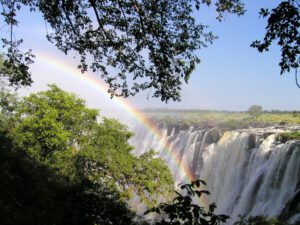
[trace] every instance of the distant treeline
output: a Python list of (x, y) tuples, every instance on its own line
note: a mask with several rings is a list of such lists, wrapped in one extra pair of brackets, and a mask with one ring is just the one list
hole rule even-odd
[[(224, 113), (247, 113), (248, 111), (249, 110), (241, 111), (223, 110), (202, 109), (179, 109), (161, 108), (146, 108), (142, 110), (142, 111), (146, 113), (198, 113), (196, 112), (203, 113), (215, 112)], [(277, 110), (273, 109), (271, 110), (263, 110), (263, 113), (278, 114), (296, 114), (300, 113), (300, 110), (291, 110), (293, 111), (287, 110)]]

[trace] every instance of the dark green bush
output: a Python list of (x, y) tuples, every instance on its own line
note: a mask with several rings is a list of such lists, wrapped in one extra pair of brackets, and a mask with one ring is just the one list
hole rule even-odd
[(290, 140), (300, 140), (300, 131), (295, 131), (291, 132), (286, 132), (282, 133), (277, 136), (276, 140), (281, 142), (284, 143)]

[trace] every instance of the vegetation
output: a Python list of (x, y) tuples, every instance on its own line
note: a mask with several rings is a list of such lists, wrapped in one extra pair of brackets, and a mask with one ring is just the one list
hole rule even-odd
[(146, 212), (146, 214), (153, 212), (159, 214), (162, 218), (155, 224), (159, 225), (186, 225), (190, 224), (199, 225), (217, 225), (222, 223), (220, 222), (225, 222), (229, 217), (225, 215), (217, 215), (213, 212), (216, 208), (216, 205), (214, 203), (209, 205), (208, 210), (206, 210), (202, 207), (195, 203), (195, 199), (199, 199), (203, 194), (209, 194), (208, 190), (201, 190), (200, 188), (201, 184), (206, 184), (203, 180), (192, 181), (190, 184), (181, 184), (179, 185), (185, 194), (183, 194), (176, 192), (177, 195), (170, 204), (166, 203), (162, 203), (158, 206), (153, 208)]
[[(156, 213), (160, 215), (155, 225), (180, 224), (218, 225), (227, 220), (228, 216), (215, 214), (216, 204), (210, 204), (208, 210), (197, 204), (196, 199), (209, 192), (200, 188), (206, 183), (202, 180), (194, 181), (190, 184), (181, 184), (182, 193), (177, 192), (173, 201), (157, 204), (160, 197), (164, 196), (167, 200), (173, 188), (172, 177), (169, 170), (162, 160), (154, 157), (154, 152), (150, 151), (139, 157), (130, 154), (132, 147), (127, 143), (132, 134), (127, 131), (126, 127), (115, 120), (104, 118), (100, 123), (97, 119), (98, 115), (97, 111), (86, 107), (84, 101), (71, 94), (65, 92), (54, 85), (50, 85), (50, 89), (30, 96), (20, 100), (17, 96), (2, 90), (1, 94), (0, 131), (0, 214), (1, 223), (9, 225), (38, 224), (52, 225), (67, 224), (104, 225), (108, 224), (125, 225), (139, 225), (148, 223), (138, 218), (126, 202), (134, 195), (138, 195), (150, 208), (146, 213)], [(242, 218), (235, 225), (281, 225), (277, 220), (260, 217)], [(218, 138), (218, 132), (212, 131), (212, 141)]]
[(290, 140), (299, 140), (300, 142), (300, 131), (293, 131), (291, 132), (287, 132), (281, 133), (277, 136), (277, 140), (283, 143), (284, 143)]
[(248, 112), (240, 112), (220, 111), (198, 110), (155, 110), (158, 112), (154, 112), (153, 110), (147, 110), (146, 113), (151, 117), (153, 121), (172, 127), (179, 127), (183, 129), (187, 128), (191, 126), (202, 128), (218, 128), (222, 130), (231, 130), (252, 127), (263, 127), (277, 125), (287, 125), (300, 124), (300, 112), (269, 111), (265, 111), (259, 116), (255, 118), (252, 116), (250, 116)]
[(1, 106), (0, 121), (0, 183), (0, 220), (6, 224), (135, 224), (134, 214), (126, 203), (133, 195), (138, 195), (143, 202), (150, 206), (154, 206), (162, 195), (167, 198), (172, 193), (173, 187), (172, 175), (162, 159), (154, 158), (154, 152), (151, 151), (139, 157), (130, 154), (132, 147), (128, 144), (128, 140), (132, 135), (125, 126), (115, 120), (104, 118), (101, 122), (97, 122), (98, 112), (86, 107), (84, 101), (71, 94), (65, 92), (56, 86), (51, 85), (49, 90), (35, 94), (20, 100), (14, 95), (2, 92)]
[[(32, 82), (28, 69), (34, 57), (30, 50), (24, 53), (19, 49), (23, 39), (15, 40), (14, 29), (20, 24), (17, 19), (18, 11), (25, 7), (29, 7), (31, 12), (39, 11), (50, 28), (46, 38), (65, 54), (77, 52), (80, 58), (79, 69), (84, 72), (89, 69), (97, 71), (109, 85), (108, 92), (113, 95), (128, 97), (137, 93), (142, 90), (151, 89), (154, 97), (157, 97), (166, 102), (171, 99), (175, 101), (180, 100), (181, 83), (188, 81), (196, 65), (200, 60), (195, 52), (209, 44), (216, 38), (208, 29), (205, 24), (196, 24), (193, 14), (204, 6), (214, 6), (217, 20), (222, 21), (225, 13), (241, 15), (245, 12), (243, 0), (187, 0), (157, 0), (120, 0), (98, 1), (92, 0), (78, 1), (70, 0), (66, 1), (26, 0), (15, 0), (9, 1), (1, 0), (1, 15), (8, 28), (7, 36), (3, 34), (1, 38), (5, 50), (4, 65), (1, 69), (1, 76), (7, 76), (11, 85), (28, 85)], [(257, 48), (259, 52), (268, 51), (271, 44), (276, 40), (281, 49), (282, 57), (280, 63), (281, 73), (299, 67), (299, 5), (297, 0), (282, 0), (273, 10), (262, 9), (260, 15), (268, 20), (264, 40), (252, 42), (252, 47)]]
[(290, 225), (285, 221), (279, 221), (278, 219), (274, 218), (269, 218), (265, 216), (255, 216), (247, 218), (242, 216), (239, 221), (235, 222), (234, 225)]
[(281, 47), (281, 60), (279, 64), (281, 71), (282, 75), (285, 71), (289, 72), (291, 68), (298, 69), (300, 60), (299, 58), (300, 50), (299, 48), (300, 40), (299, 28), (300, 24), (300, 6), (298, 0), (280, 1), (279, 5), (270, 11), (269, 9), (261, 9), (260, 14), (261, 18), (268, 18), (268, 22), (266, 28), (266, 33), (263, 41), (254, 41), (251, 46), (257, 49), (259, 52), (268, 51), (272, 43), (277, 41), (277, 45)]
[[(198, 225), (217, 225), (225, 223), (230, 217), (226, 215), (218, 215), (214, 213), (214, 212), (217, 207), (214, 203), (210, 204), (207, 209), (198, 205), (196, 200), (203, 195), (210, 195), (209, 191), (201, 189), (201, 186), (205, 185), (205, 182), (202, 180), (197, 180), (187, 184), (181, 184), (179, 185), (182, 190), (184, 194), (177, 192), (175, 192), (177, 196), (173, 199), (172, 203), (162, 203), (158, 206), (151, 209), (146, 212), (146, 214), (153, 213), (160, 215), (159, 220), (154, 224), (159, 225), (191, 225), (189, 224)], [(240, 216), (239, 220), (233, 223), (235, 225), (292, 225), (285, 221), (281, 221), (276, 218), (271, 218), (261, 215), (256, 216), (249, 216), (251, 217)], [(296, 225), (297, 223), (293, 224)]]
[[(98, 111), (86, 108), (83, 101), (53, 85), (50, 90), (32, 95), (20, 101), (13, 94), (1, 93), (0, 138), (0, 218), (2, 224), (117, 224), (139, 224), (134, 215), (125, 202), (133, 195), (138, 195), (149, 206), (155, 205), (159, 196), (167, 196), (172, 188), (172, 180), (170, 172), (161, 159), (154, 158), (153, 150), (137, 158), (130, 154), (131, 148), (127, 141), (132, 134), (118, 121), (105, 118), (101, 122), (97, 121)], [(16, 40), (13, 31), (18, 24), (17, 17), (18, 12), (23, 7), (29, 7), (31, 11), (39, 11), (51, 28), (46, 38), (66, 54), (70, 52), (78, 53), (80, 60), (79, 68), (83, 72), (87, 70), (98, 71), (109, 86), (108, 92), (112, 95), (128, 97), (146, 89), (154, 89), (153, 96), (167, 102), (170, 98), (175, 101), (180, 100), (180, 87), (183, 82), (187, 82), (196, 65), (200, 60), (196, 54), (197, 50), (210, 44), (216, 37), (202, 24), (196, 24), (192, 15), (194, 7), (198, 10), (202, 5), (211, 5), (212, 1), (206, 0), (175, 1), (171, 0), (153, 1), (134, 0), (102, 1), (89, 0), (83, 1), (1, 0), (1, 16), (9, 28), (8, 37), (1, 36), (3, 47), (6, 52), (0, 60), (0, 76), (6, 78), (10, 85), (30, 85), (32, 82), (29, 71), (29, 66), (33, 61), (34, 56), (31, 51), (23, 52), (19, 48), (23, 40)], [(295, 0), (282, 2), (270, 12), (266, 9), (261, 9), (261, 16), (268, 19), (264, 40), (253, 42), (252, 47), (257, 48), (260, 52), (268, 50), (273, 41), (277, 40), (283, 54), (280, 63), (281, 73), (299, 67), (299, 3)], [(201, 186), (200, 181), (180, 186), (187, 191), (186, 197), (178, 193), (172, 204), (163, 203), (151, 210), (166, 215), (158, 224), (218, 224), (229, 217), (214, 214), (215, 204), (210, 205), (208, 212), (192, 202), (192, 197), (207, 192), (193, 188)], [(250, 121), (242, 112), (238, 118), (227, 115), (219, 120), (220, 126), (229, 126), (233, 128), (246, 125), (262, 125), (278, 118), (265, 114)], [(243, 3), (239, 0), (216, 0), (215, 4), (218, 20), (222, 20), (225, 12), (241, 15), (245, 12)], [(241, 220), (240, 224), (278, 224), (272, 220), (256, 217)], [(290, 117), (279, 115), (280, 122), (293, 123), (299, 120), (299, 116)], [(193, 119), (201, 125), (204, 120), (196, 115)], [(107, 71), (115, 71), (114, 75)]]
[(252, 105), (251, 107), (250, 105), (249, 111), (248, 109), (249, 114), (255, 118), (256, 118), (262, 114), (262, 107), (258, 105)]
[(21, 149), (12, 151), (13, 144), (3, 131), (1, 134), (0, 165), (0, 218), (2, 224), (11, 225), (32, 225), (36, 224), (51, 225), (61, 225), (66, 224), (75, 225), (88, 224), (86, 225), (105, 224), (130, 225), (139, 224), (133, 221), (135, 214), (129, 208), (127, 204), (120, 200), (119, 193), (108, 189), (100, 183), (93, 183), (87, 179), (83, 178), (77, 182), (71, 182), (68, 177), (54, 174), (54, 170), (36, 161)]

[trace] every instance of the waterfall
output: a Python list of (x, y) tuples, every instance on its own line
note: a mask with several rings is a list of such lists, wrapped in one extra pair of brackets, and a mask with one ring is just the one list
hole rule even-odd
[[(158, 152), (159, 156), (165, 159), (169, 166), (174, 176), (175, 181), (180, 182), (182, 178), (176, 166), (170, 157), (163, 150), (162, 142), (168, 141), (176, 152), (179, 157), (181, 162), (186, 164), (193, 173), (195, 177), (203, 179), (207, 182), (207, 188), (211, 194), (208, 198), (208, 202), (215, 202), (218, 206), (217, 213), (230, 215), (233, 222), (237, 219), (239, 215), (264, 215), (280, 217), (283, 219), (300, 218), (300, 143), (295, 141), (289, 141), (285, 143), (280, 143), (276, 142), (276, 134), (283, 131), (272, 128), (243, 129), (243, 130), (220, 132), (209, 129), (202, 129), (191, 127), (188, 129), (182, 130), (159, 125), (164, 140), (156, 140), (153, 134), (149, 133), (149, 131), (140, 126), (135, 126), (131, 126), (133, 131), (136, 135), (131, 139), (131, 144), (135, 146), (134, 154), (142, 154), (152, 148)], [(215, 135), (220, 133), (220, 138)]]

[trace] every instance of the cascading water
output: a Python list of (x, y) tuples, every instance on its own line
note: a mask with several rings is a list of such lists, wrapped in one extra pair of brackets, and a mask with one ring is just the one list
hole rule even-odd
[(201, 178), (207, 182), (207, 188), (211, 194), (208, 198), (208, 202), (214, 202), (218, 205), (217, 212), (220, 213), (230, 215), (233, 221), (237, 220), (238, 215), (265, 215), (281, 217), (282, 219), (299, 220), (300, 214), (300, 143), (295, 141), (290, 141), (286, 143), (280, 143), (276, 142), (276, 134), (283, 131), (272, 128), (265, 128), (247, 129), (235, 131), (228, 131), (222, 134), (220, 139), (216, 134), (220, 134), (215, 130), (190, 128), (185, 130), (181, 130), (175, 127), (171, 128), (160, 126), (162, 137), (160, 140), (156, 139), (152, 133), (140, 126), (133, 126), (131, 125), (132, 129), (135, 134), (130, 143), (135, 147), (134, 153), (139, 155), (147, 151), (151, 148), (157, 150), (160, 157), (164, 158), (170, 167), (176, 181), (181, 183), (183, 176), (178, 166), (174, 161), (174, 157), (163, 150), (165, 141), (169, 143), (179, 159), (180, 163), (184, 163), (192, 172), (196, 178)]
[(275, 134), (272, 134), (260, 140), (258, 144), (252, 149), (248, 148), (249, 131), (243, 132), (226, 132), (217, 144), (209, 145), (203, 154), (203, 165), (200, 172), (200, 176), (207, 181), (208, 186), (212, 194), (210, 199), (216, 202), (219, 208), (218, 211), (229, 215), (233, 218), (237, 218), (238, 214), (245, 215), (261, 215), (278, 216), (282, 213), (290, 199), (295, 195), (300, 175), (299, 173), (300, 165), (300, 145), (292, 142), (284, 144), (275, 144)]

